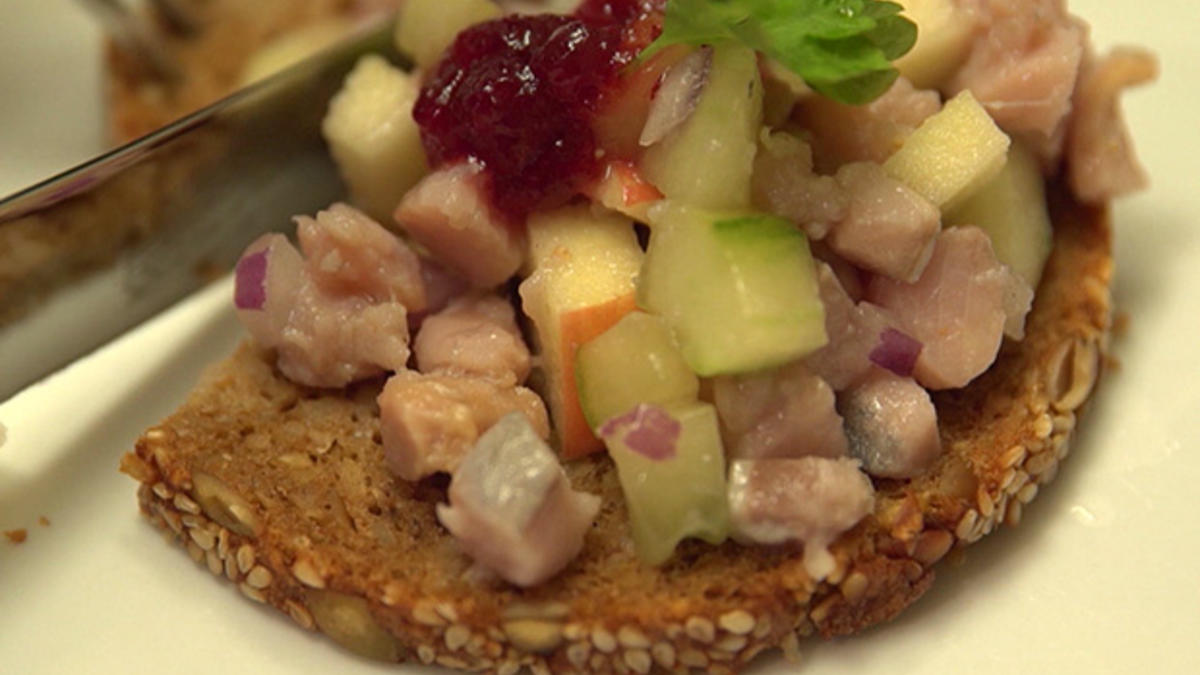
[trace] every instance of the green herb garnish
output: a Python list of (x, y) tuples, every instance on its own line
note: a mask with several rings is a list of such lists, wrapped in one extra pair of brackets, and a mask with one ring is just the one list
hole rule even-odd
[(887, 91), (898, 75), (891, 62), (906, 53), (915, 43), (917, 32), (915, 24), (899, 14), (903, 8), (896, 3), (876, 0), (668, 0), (662, 33), (641, 55), (645, 58), (665, 47), (675, 44), (701, 45), (734, 42), (750, 47), (777, 61), (803, 78), (813, 89), (830, 98), (849, 104), (865, 104)]

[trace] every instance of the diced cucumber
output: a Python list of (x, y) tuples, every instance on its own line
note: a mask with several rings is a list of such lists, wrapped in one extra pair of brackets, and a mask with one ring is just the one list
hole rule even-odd
[(605, 332), (579, 348), (575, 370), (582, 409), (591, 427), (595, 429), (612, 417), (627, 411), (640, 403), (661, 404), (682, 401), (694, 401), (698, 398), (699, 380), (684, 361), (669, 330), (661, 318), (635, 310)]
[(677, 129), (660, 142), (646, 148), (640, 163), (643, 175), (668, 198), (707, 208), (726, 209), (747, 208), (750, 204), (750, 183), (758, 131), (762, 121), (763, 91), (756, 53), (748, 48), (732, 45), (714, 46), (708, 81), (690, 117)]
[[(648, 564), (661, 564), (671, 556), (678, 542), (690, 536), (715, 544), (725, 540), (730, 530), (726, 485), (725, 463), (715, 408), (708, 403), (690, 402), (660, 406), (642, 406), (611, 420), (602, 427), (607, 448), (615, 463), (629, 513), (633, 539), (639, 557)], [(647, 439), (629, 432), (653, 427), (657, 440), (669, 434), (661, 433), (664, 425), (673, 426), (677, 436), (671, 444), (649, 449), (657, 459), (647, 455)]]
[(1006, 165), (999, 174), (961, 205), (946, 215), (946, 223), (954, 225), (975, 225), (985, 231), (990, 238), (998, 261), (1008, 265), (1035, 290), (1045, 263), (1052, 249), (1052, 227), (1046, 204), (1044, 181), (1038, 161), (1032, 153), (1016, 142), (1009, 149)]
[(677, 337), (684, 358), (693, 371), (702, 376), (744, 372), (772, 367), (801, 357), (825, 345), (824, 309), (819, 296), (814, 265), (805, 235), (794, 224), (774, 216), (714, 213), (668, 202), (651, 210), (652, 235), (638, 283), (638, 306), (663, 317)]

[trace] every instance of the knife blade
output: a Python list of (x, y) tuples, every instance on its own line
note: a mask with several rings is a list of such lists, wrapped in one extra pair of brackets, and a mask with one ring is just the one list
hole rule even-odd
[(320, 125), (328, 101), (359, 57), (371, 51), (407, 68), (391, 39), (394, 16), (369, 24), (342, 43), (159, 130), (0, 201), (0, 401), (119, 336), (230, 269), (247, 244), (266, 231), (289, 231), (291, 215), (316, 211), (343, 196), (345, 191), (321, 138)]

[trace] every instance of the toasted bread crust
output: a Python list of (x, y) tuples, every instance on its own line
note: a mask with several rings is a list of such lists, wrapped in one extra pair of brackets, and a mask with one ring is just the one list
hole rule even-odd
[[(272, 368), (270, 355), (247, 342), (228, 360), (212, 368), (179, 411), (144, 434), (122, 468), (143, 483), (138, 495), (142, 511), (216, 574), (228, 577), (251, 599), (278, 607), (306, 629), (320, 629), (356, 651), (378, 657), (509, 673), (522, 664), (539, 671), (637, 672), (684, 667), (720, 672), (736, 670), (766, 648), (794, 650), (800, 637), (845, 635), (890, 619), (922, 595), (933, 581), (935, 566), (953, 547), (973, 543), (1003, 523), (1014, 526), (1040, 486), (1050, 481), (1069, 448), (1077, 413), (1092, 391), (1101, 366), (1110, 324), (1111, 249), (1107, 213), (1060, 201), (1054, 205), (1055, 245), (1022, 343), (1006, 342), (995, 366), (965, 389), (935, 394), (945, 454), (928, 474), (912, 481), (877, 481), (877, 510), (832, 545), (838, 569), (819, 584), (807, 577), (796, 548), (685, 543), (661, 569), (640, 564), (633, 551), (623, 501), (612, 463), (602, 456), (568, 464), (574, 487), (601, 495), (605, 504), (580, 556), (561, 575), (527, 591), (477, 577), (433, 514), (445, 486), (395, 480), (384, 467), (375, 397), (382, 382), (374, 380), (343, 391), (315, 391), (289, 383)], [(351, 627), (337, 617), (357, 616)]]

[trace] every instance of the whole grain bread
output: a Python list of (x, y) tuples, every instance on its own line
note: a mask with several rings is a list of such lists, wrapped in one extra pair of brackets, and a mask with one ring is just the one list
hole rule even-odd
[(996, 365), (966, 388), (934, 395), (945, 454), (927, 475), (910, 481), (876, 480), (877, 509), (831, 547), (838, 565), (831, 577), (816, 583), (806, 574), (797, 548), (684, 543), (669, 562), (658, 569), (640, 563), (634, 553), (621, 492), (612, 463), (602, 456), (568, 464), (574, 487), (602, 496), (603, 508), (581, 554), (561, 575), (527, 591), (472, 576), (468, 561), (435, 517), (435, 504), (445, 499), (444, 483), (410, 483), (391, 477), (384, 464), (375, 399), (382, 382), (368, 381), (344, 391), (318, 391), (294, 385), (274, 370), (272, 356), (247, 341), (226, 361), (213, 367), (179, 411), (144, 434), (121, 468), (139, 481), (142, 512), (216, 575), (227, 577), (247, 598), (281, 609), (304, 629), (320, 630), (359, 654), (512, 674), (521, 665), (537, 671), (642, 672), (688, 668), (717, 672), (736, 670), (767, 648), (795, 651), (801, 638), (842, 636), (891, 619), (930, 588), (939, 559), (1001, 526), (1020, 523), (1023, 508), (1054, 475), (1069, 449), (1078, 414), (1100, 374), (1109, 333), (1111, 256), (1108, 214), (1055, 198), (1055, 244), (1022, 343), (1006, 341)]

